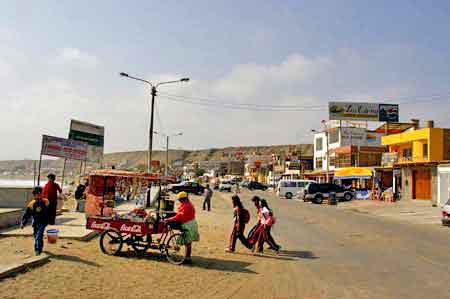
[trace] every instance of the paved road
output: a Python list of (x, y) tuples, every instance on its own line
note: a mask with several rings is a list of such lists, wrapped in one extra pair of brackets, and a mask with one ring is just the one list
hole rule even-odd
[[(295, 294), (302, 296), (307, 295), (312, 298), (450, 298), (450, 229), (444, 227), (427, 225), (417, 226), (397, 221), (360, 214), (351, 211), (339, 210), (332, 206), (323, 205), (319, 206), (308, 203), (275, 199), (273, 195), (262, 193), (268, 198), (279, 219), (274, 234), (290, 253), (286, 255), (301, 257), (296, 263), (291, 263), (272, 284), (284, 285), (291, 289), (284, 293), (288, 296)], [(285, 279), (289, 279), (290, 283), (286, 283)]]
[[(148, 298), (156, 296), (160, 298), (311, 298), (450, 298), (450, 229), (435, 225), (418, 225), (360, 213), (325, 205), (319, 206), (296, 201), (281, 200), (267, 192), (260, 193), (268, 199), (279, 220), (272, 234), (284, 247), (279, 255), (268, 254), (254, 255), (239, 243), (235, 254), (226, 254), (224, 250), (228, 240), (232, 219), (231, 194), (216, 192), (213, 198), (213, 208), (211, 212), (201, 211), (202, 198), (192, 195), (192, 201), (196, 205), (202, 240), (194, 245), (193, 266), (175, 266), (165, 262), (165, 258), (154, 251), (142, 256), (136, 254), (125, 245), (123, 255), (118, 257), (106, 256), (99, 251), (97, 238), (89, 242), (61, 241), (54, 245), (46, 244), (46, 251), (50, 256), (51, 262), (41, 267), (14, 277), (0, 281), (0, 298), (110, 298)], [(32, 238), (0, 238), (0, 249), (9, 246), (32, 252)], [(241, 194), (247, 208), (254, 214), (249, 198), (254, 194), (246, 191)], [(256, 222), (253, 215), (251, 223)]]

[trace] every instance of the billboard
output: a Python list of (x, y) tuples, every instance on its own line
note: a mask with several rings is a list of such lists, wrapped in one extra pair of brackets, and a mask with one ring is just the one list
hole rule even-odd
[(397, 104), (366, 103), (346, 102), (329, 102), (329, 120), (346, 120), (369, 121), (394, 122), (399, 122), (399, 110)]
[(42, 140), (42, 155), (44, 155), (74, 160), (78, 160), (85, 161), (87, 158), (87, 148), (88, 146), (86, 142), (79, 141), (61, 138), (47, 135), (43, 135)]
[(69, 139), (81, 141), (86, 142), (88, 145), (87, 161), (92, 162), (99, 163), (103, 160), (104, 137), (104, 127), (93, 124), (72, 119), (70, 126)]

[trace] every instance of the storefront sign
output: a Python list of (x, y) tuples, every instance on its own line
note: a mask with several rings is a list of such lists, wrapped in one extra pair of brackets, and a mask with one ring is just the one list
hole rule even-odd
[(44, 155), (75, 160), (80, 160), (85, 161), (87, 157), (87, 143), (84, 142), (67, 139), (45, 135), (43, 135), (42, 142), (42, 155)]
[(93, 124), (88, 123), (75, 120), (71, 120), (69, 136), (69, 139), (81, 141), (88, 143), (88, 148), (87, 161), (92, 162), (98, 163), (102, 161), (103, 157), (104, 139), (104, 127)]
[(329, 102), (329, 120), (347, 120), (370, 121), (397, 122), (399, 121), (399, 110), (397, 104), (364, 103), (346, 102)]

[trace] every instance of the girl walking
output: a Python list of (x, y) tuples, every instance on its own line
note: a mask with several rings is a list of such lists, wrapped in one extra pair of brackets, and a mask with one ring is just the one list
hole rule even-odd
[(247, 222), (248, 223), (250, 216), (249, 212), (243, 206), (239, 196), (235, 195), (232, 198), (234, 220), (232, 233), (231, 233), (229, 246), (225, 250), (226, 252), (231, 253), (235, 252), (236, 242), (238, 238), (246, 248), (250, 249), (250, 245), (249, 245), (247, 240), (244, 235), (245, 226)]

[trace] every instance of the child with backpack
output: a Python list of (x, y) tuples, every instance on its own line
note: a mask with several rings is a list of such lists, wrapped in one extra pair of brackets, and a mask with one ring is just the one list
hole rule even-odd
[(275, 224), (276, 220), (271, 209), (270, 209), (266, 200), (262, 199), (260, 202), (261, 207), (260, 214), (260, 233), (258, 238), (257, 251), (259, 252), (263, 252), (263, 246), (264, 242), (267, 242), (272, 250), (274, 250), (278, 253), (281, 248), (281, 246), (277, 244), (271, 235), (271, 227)]
[(234, 219), (233, 228), (230, 238), (230, 242), (229, 246), (224, 250), (229, 253), (235, 252), (236, 242), (238, 238), (246, 248), (251, 249), (245, 236), (244, 235), (245, 225), (250, 221), (250, 215), (248, 211), (243, 206), (239, 196), (235, 195), (232, 198)]

